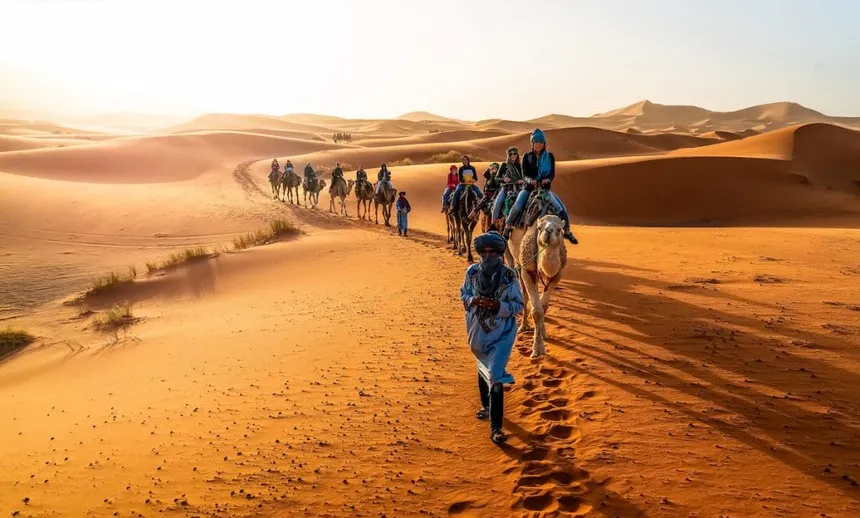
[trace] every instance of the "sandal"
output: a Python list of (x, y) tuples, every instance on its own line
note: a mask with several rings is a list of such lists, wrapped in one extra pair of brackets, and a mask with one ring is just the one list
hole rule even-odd
[(492, 441), (496, 444), (504, 444), (507, 440), (507, 435), (500, 429), (495, 429), (491, 431), (491, 435), (490, 437)]
[(486, 408), (480, 408), (476, 413), (476, 418), (479, 420), (487, 420), (489, 417), (489, 410)]

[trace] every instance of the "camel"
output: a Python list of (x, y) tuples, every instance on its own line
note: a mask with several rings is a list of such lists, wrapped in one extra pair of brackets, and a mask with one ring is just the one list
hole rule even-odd
[(458, 250), (457, 236), (456, 232), (457, 228), (456, 221), (456, 217), (453, 211), (449, 209), (444, 214), (446, 219), (447, 233), (447, 242), (452, 244), (452, 250)]
[(459, 255), (462, 256), (464, 252), (467, 252), (467, 259), (469, 263), (475, 262), (472, 247), (472, 238), (474, 229), (477, 223), (477, 219), (470, 216), (478, 202), (478, 197), (473, 188), (467, 187), (462, 192), (457, 204), (452, 211), (454, 217), (455, 229), (455, 245)]
[(306, 181), (302, 184), (304, 200), (304, 205), (307, 209), (309, 196), (310, 194), (311, 208), (316, 208), (319, 202), (319, 193), (325, 188), (326, 182), (322, 179), (315, 179), (315, 186), (308, 186)]
[[(355, 185), (355, 194), (357, 201), (357, 206), (356, 208), (358, 219), (363, 220), (366, 216), (367, 221), (370, 221), (369, 210), (371, 203), (375, 197), (374, 186), (368, 181), (363, 181)], [(362, 208), (364, 209), (362, 215)]]
[[(284, 195), (284, 200), (294, 204), (298, 204), (299, 193), (299, 189), (302, 184), (302, 181), (298, 174), (292, 171), (288, 171), (282, 175), (281, 181), (281, 185)], [(295, 190), (295, 197), (293, 194), (293, 190)]]
[(354, 180), (350, 179), (346, 181), (342, 178), (335, 182), (334, 182), (329, 192), (330, 196), (330, 212), (334, 213), (335, 199), (340, 198), (341, 214), (348, 217), (345, 199), (349, 194), (351, 192), (354, 185)]
[(279, 199), (280, 190), (281, 174), (279, 170), (272, 169), (268, 176), (273, 194), (273, 199)]
[(381, 192), (375, 195), (373, 199), (376, 218), (376, 224), (379, 224), (379, 206), (382, 205), (384, 222), (385, 226), (390, 226), (390, 220), (392, 211), (392, 207), (395, 201), (396, 193), (395, 189), (387, 182), (385, 182), (382, 187)]
[[(549, 306), (552, 292), (560, 281), (567, 262), (567, 252), (564, 241), (564, 222), (554, 214), (541, 217), (533, 224), (527, 228), (515, 228), (508, 241), (509, 259), (513, 259), (514, 266), (520, 274), (519, 278), (525, 306), (521, 331), (529, 331), (529, 312), (534, 320), (534, 330), (532, 358), (538, 358), (546, 353), (544, 341), (547, 337), (544, 318)], [(538, 290), (538, 280), (544, 287), (542, 293)]]

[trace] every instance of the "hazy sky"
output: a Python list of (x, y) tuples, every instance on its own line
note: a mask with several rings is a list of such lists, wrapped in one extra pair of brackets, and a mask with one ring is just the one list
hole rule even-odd
[(716, 110), (732, 110), (759, 103), (790, 100), (833, 115), (860, 115), (860, 0), (723, 0), (715, 2), (688, 0), (389, 0), (286, 0), (280, 1), (234, 0), (0, 0), (0, 97), (0, 102), (39, 97), (44, 107), (94, 111), (318, 113), (355, 117), (388, 117), (419, 109), (471, 120), (494, 117), (524, 119), (551, 113), (590, 115), (646, 99), (665, 104), (693, 104)]

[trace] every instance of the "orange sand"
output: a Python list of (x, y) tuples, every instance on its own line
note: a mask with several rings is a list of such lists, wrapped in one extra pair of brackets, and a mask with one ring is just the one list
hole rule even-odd
[[(548, 358), (531, 361), (528, 336), (520, 338), (509, 367), (518, 380), (506, 397), (508, 446), (492, 446), (485, 423), (476, 422), (475, 367), (465, 340), (458, 290), (466, 263), (447, 249), (438, 204), (448, 164), (393, 167), (394, 185), (408, 191), (413, 208), (410, 239), (398, 238), (392, 228), (355, 220), (355, 198), (347, 198), (350, 219), (328, 214), (326, 193), (316, 211), (272, 200), (266, 178), (270, 159), (365, 165), (372, 177), (379, 162), (457, 150), (499, 161), (508, 145), (526, 146), (528, 130), (411, 115), (399, 121), (359, 121), (313, 116), (209, 116), (154, 134), (82, 141), (82, 132), (60, 135), (23, 121), (0, 139), (0, 320), (38, 335), (36, 344), (0, 360), (0, 413), (8, 419), (0, 431), (0, 512), (25, 516), (150, 516), (158, 514), (229, 516), (327, 515), (332, 516), (857, 516), (860, 512), (860, 267), (859, 134), (830, 124), (791, 126), (738, 140), (745, 128), (696, 120), (734, 120), (702, 109), (642, 104), (593, 118), (618, 121), (569, 129), (560, 115), (547, 120), (550, 146), (559, 156), (557, 190), (568, 204), (581, 245), (569, 248), (570, 262), (548, 314)], [(137, 266), (190, 246), (221, 246), (278, 216), (298, 223), (306, 234), (266, 246), (228, 253), (128, 284), (86, 302), (96, 314), (117, 301), (131, 301), (139, 321), (115, 339), (92, 329), (92, 317), (60, 302), (99, 274)], [(793, 119), (806, 113), (790, 105), (762, 108), (745, 119)], [(652, 129), (698, 123), (700, 134), (659, 134)], [(332, 144), (330, 134), (355, 128), (352, 143)]]

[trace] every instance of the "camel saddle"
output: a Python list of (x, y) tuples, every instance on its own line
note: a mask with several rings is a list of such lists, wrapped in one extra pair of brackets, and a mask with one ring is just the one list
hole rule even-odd
[(518, 226), (519, 223), (523, 223), (525, 227), (530, 227), (540, 218), (546, 215), (557, 215), (553, 205), (549, 197), (549, 191), (544, 189), (539, 189), (532, 192), (526, 205), (526, 209), (523, 212), (519, 222), (514, 222), (514, 226)]

